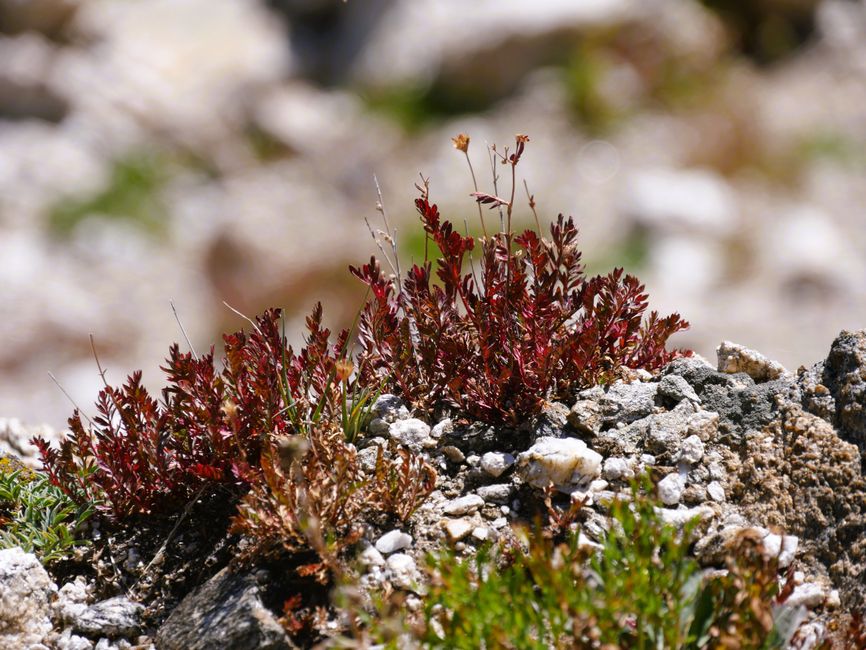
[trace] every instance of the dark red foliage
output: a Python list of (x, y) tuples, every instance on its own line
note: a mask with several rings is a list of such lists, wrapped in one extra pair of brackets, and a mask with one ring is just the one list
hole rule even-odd
[(429, 202), (425, 188), (415, 203), (425, 230), (440, 252), (434, 281), (430, 261), (411, 267), (399, 290), (382, 272), (376, 260), (350, 271), (373, 290), (359, 321), (362, 379), (368, 381), (386, 379), (390, 386), (422, 410), (447, 405), (474, 419), (492, 423), (518, 422), (538, 413), (546, 399), (563, 398), (582, 387), (611, 379), (620, 367), (655, 369), (684, 352), (664, 350), (668, 336), (689, 326), (677, 313), (661, 319), (655, 311), (643, 318), (648, 298), (638, 280), (618, 269), (605, 276), (585, 278), (577, 245), (577, 230), (572, 220), (560, 216), (550, 229), (550, 240), (528, 230), (516, 237), (504, 232), (480, 241), (479, 269), (468, 258), (476, 242), (455, 232), (450, 222), (441, 220), (437, 206)]
[(141, 385), (141, 372), (135, 372), (121, 388), (107, 386), (100, 392), (96, 406), (98, 415), (86, 426), (77, 410), (69, 421), (71, 433), (59, 450), (50, 448), (44, 440), (36, 439), (45, 469), (53, 483), (78, 500), (101, 502), (101, 507), (114, 517), (168, 511), (185, 502), (203, 486), (217, 483), (244, 488), (247, 476), (246, 468), (257, 465), (265, 437), (295, 434), (313, 419), (340, 417), (334, 366), (344, 355), (347, 332), (341, 333), (334, 344), (329, 344), (330, 331), (321, 327), (322, 309), (318, 304), (307, 321), (308, 341), (296, 355), (280, 330), (280, 310), (270, 310), (257, 319), (253, 332), (224, 335), (225, 355), (223, 371), (216, 370), (212, 351), (199, 359), (172, 346), (164, 368), (168, 380), (160, 401), (154, 400)]

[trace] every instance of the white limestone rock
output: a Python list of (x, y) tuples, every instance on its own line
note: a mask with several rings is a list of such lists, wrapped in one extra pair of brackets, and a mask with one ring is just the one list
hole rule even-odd
[(471, 514), (478, 510), (485, 502), (483, 498), (476, 494), (469, 494), (452, 500), (445, 504), (443, 511), (446, 515), (455, 516), (459, 516)]
[(376, 550), (383, 554), (387, 555), (406, 548), (410, 546), (413, 540), (410, 535), (399, 530), (395, 529), (383, 535), (376, 541), (375, 546)]
[(679, 460), (690, 465), (697, 465), (702, 459), (705, 451), (705, 447), (701, 439), (696, 435), (689, 435), (681, 444), (679, 455)]
[(388, 430), (389, 436), (393, 439), (409, 449), (417, 452), (426, 446), (427, 441), (432, 439), (430, 437), (431, 430), (430, 426), (421, 420), (414, 418), (408, 418), (391, 423)]
[(487, 452), (481, 457), (480, 464), (481, 469), (492, 477), (497, 478), (510, 468), (515, 463), (515, 459), (512, 454), (500, 452)]
[(659, 497), (664, 504), (668, 506), (673, 506), (679, 504), (685, 488), (685, 481), (678, 473), (672, 473), (663, 478), (657, 485), (657, 489)]
[(533, 487), (544, 488), (551, 483), (558, 488), (570, 492), (576, 484), (587, 484), (600, 475), (603, 456), (588, 447), (584, 442), (575, 438), (541, 438), (528, 450), (519, 455), (517, 462), (521, 477)]

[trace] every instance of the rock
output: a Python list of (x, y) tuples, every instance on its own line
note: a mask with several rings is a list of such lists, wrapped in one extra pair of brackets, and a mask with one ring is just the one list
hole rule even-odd
[(789, 372), (780, 364), (771, 360), (759, 353), (744, 346), (727, 341), (723, 341), (717, 349), (718, 365), (718, 371), (730, 374), (743, 372), (748, 375), (756, 382), (760, 383), (780, 378)]
[(374, 418), (370, 420), (367, 429), (369, 434), (375, 436), (383, 436), (388, 435), (390, 427), (390, 423), (382, 418)]
[(663, 234), (687, 234), (714, 237), (730, 234), (737, 226), (737, 210), (736, 199), (732, 189), (723, 177), (713, 172), (704, 170), (682, 170), (655, 168), (636, 172), (628, 179), (622, 209), (624, 214), (641, 226)]
[(485, 527), (475, 527), (472, 532), (472, 537), (476, 540), (480, 542), (484, 542), (489, 538), (490, 534), (490, 530)]
[(140, 616), (144, 610), (143, 605), (131, 601), (124, 596), (117, 596), (94, 604), (82, 611), (72, 622), (74, 630), (90, 637), (131, 637), (138, 634), (141, 628)]
[(570, 492), (573, 484), (588, 483), (600, 475), (602, 456), (588, 447), (583, 441), (573, 438), (542, 438), (528, 450), (520, 454), (517, 461), (520, 473), (524, 480), (535, 487), (545, 488), (551, 483)]
[(452, 445), (449, 445), (442, 448), (442, 453), (451, 461), (455, 463), (461, 463), (465, 460), (465, 456), (463, 452), (458, 448)]
[(393, 422), (389, 427), (389, 434), (391, 438), (409, 449), (418, 452), (425, 446), (425, 442), (430, 439), (431, 427), (424, 422), (415, 418), (408, 418)]
[(689, 436), (682, 442), (679, 454), (679, 460), (694, 466), (700, 462), (704, 455), (705, 449), (704, 445), (699, 436), (694, 434)]
[(593, 400), (578, 400), (571, 408), (568, 415), (568, 422), (570, 426), (580, 433), (587, 435), (593, 436), (600, 430), (602, 422), (602, 412), (601, 407), (597, 401)]
[(417, 569), (415, 561), (411, 556), (401, 553), (397, 553), (387, 558), (387, 567), (390, 572), (390, 581), (395, 586), (407, 590), (416, 591), (419, 587), (419, 573)]
[(814, 583), (807, 583), (796, 586), (784, 604), (790, 607), (804, 606), (811, 609), (822, 605), (827, 597), (827, 592), (822, 586)]
[(377, 567), (385, 564), (385, 560), (381, 552), (374, 546), (370, 545), (365, 548), (358, 556), (359, 561), (365, 566), (370, 567)]
[(762, 541), (766, 556), (777, 558), (779, 568), (787, 568), (795, 558), (799, 545), (799, 540), (796, 536), (788, 535), (781, 535), (767, 532)]
[(655, 397), (658, 390), (658, 384), (641, 382), (629, 383), (615, 382), (599, 401), (603, 419), (603, 425), (612, 426), (622, 422), (627, 424), (636, 421), (653, 413), (655, 406)]
[(798, 371), (798, 378), (797, 382), (801, 392), (803, 406), (809, 412), (822, 418), (831, 423), (835, 422), (836, 410), (835, 399), (827, 386), (823, 384), (825, 373), (825, 361), (820, 361), (809, 368), (801, 367)]
[(438, 440), (447, 434), (453, 432), (454, 428), (454, 424), (450, 418), (445, 418), (435, 425), (432, 429), (430, 434), (433, 439)]
[(411, 536), (399, 530), (395, 529), (383, 535), (376, 541), (375, 548), (381, 553), (386, 555), (410, 546), (413, 540)]
[(473, 513), (479, 508), (484, 505), (484, 499), (476, 494), (469, 494), (455, 499), (445, 504), (443, 511), (446, 515), (455, 516), (460, 516)]
[(481, 469), (491, 476), (497, 478), (510, 468), (515, 462), (514, 456), (508, 453), (496, 452), (488, 452), (481, 456), (480, 465)]
[(540, 413), (533, 419), (532, 426), (532, 435), (535, 440), (545, 437), (562, 437), (564, 434), (564, 430), (568, 423), (570, 413), (570, 409), (562, 403), (556, 402), (545, 402)]
[(823, 383), (833, 398), (834, 408), (833, 421), (839, 429), (843, 439), (857, 444), (862, 451), (866, 451), (866, 329), (853, 332), (843, 331), (834, 341), (823, 367)]
[(509, 483), (504, 484), (496, 484), (478, 487), (476, 491), (479, 496), (486, 502), (501, 504), (507, 504), (514, 491), (514, 486)]
[(717, 481), (713, 481), (708, 484), (706, 489), (709, 496), (712, 500), (718, 503), (725, 503), (725, 492), (723, 486)]
[(159, 629), (156, 636), (156, 646), (162, 650), (211, 650), (215, 648), (231, 648), (235, 650), (280, 650), (294, 647), (276, 617), (262, 602), (259, 586), (252, 575), (232, 572), (229, 568), (225, 568), (201, 586), (185, 597)]
[(685, 486), (685, 482), (681, 476), (676, 473), (672, 473), (663, 478), (657, 485), (657, 489), (659, 497), (664, 504), (670, 506), (677, 505), (681, 500)]
[(610, 457), (605, 460), (603, 466), (602, 475), (606, 480), (611, 481), (629, 480), (634, 477), (634, 472), (632, 468), (632, 464), (625, 458), (615, 457)]
[(400, 398), (391, 394), (382, 394), (376, 400), (370, 408), (370, 413), (372, 417), (381, 419), (390, 424), (400, 420), (409, 419), (410, 413), (408, 409)]
[(677, 454), (686, 435), (690, 424), (696, 414), (690, 401), (682, 401), (671, 411), (646, 418), (646, 432), (644, 441), (646, 450), (656, 456), (663, 456), (667, 458), (672, 458)]
[(0, 550), (0, 648), (21, 648), (40, 647), (44, 639), (52, 632), (52, 624), (49, 618), (51, 613), (51, 600), (57, 589), (37, 557), (31, 553), (26, 553), (20, 548), (15, 547), (8, 549)]
[(444, 524), (445, 531), (448, 538), (452, 543), (459, 541), (465, 538), (474, 528), (473, 524), (466, 519), (460, 518), (462, 519), (455, 519), (447, 520)]
[(54, 604), (54, 618), (64, 623), (70, 623), (74, 620), (87, 609), (88, 594), (86, 581), (83, 576), (79, 576), (73, 581), (65, 584), (58, 590), (57, 599)]
[(658, 392), (659, 396), (669, 399), (675, 404), (687, 398), (697, 404), (701, 402), (700, 398), (694, 390), (684, 378), (678, 375), (664, 375), (658, 383)]
[(656, 511), (664, 523), (680, 528), (690, 521), (696, 519), (705, 524), (715, 516), (715, 512), (710, 508), (705, 505), (684, 509), (657, 508)]
[(71, 628), (66, 628), (55, 641), (55, 646), (57, 650), (93, 650), (94, 644), (92, 641), (79, 635), (73, 634)]

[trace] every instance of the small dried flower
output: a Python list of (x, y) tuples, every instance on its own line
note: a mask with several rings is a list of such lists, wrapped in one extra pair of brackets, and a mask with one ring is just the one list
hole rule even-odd
[(464, 153), (468, 153), (468, 149), (470, 141), (470, 137), (466, 133), (461, 133), (456, 136), (452, 140), (454, 147)]
[(354, 369), (353, 363), (348, 359), (340, 359), (335, 362), (336, 381), (341, 382), (348, 380)]
[(220, 409), (224, 414), (229, 421), (233, 422), (237, 419), (238, 411), (238, 407), (236, 403), (230, 399), (226, 399), (223, 403)]

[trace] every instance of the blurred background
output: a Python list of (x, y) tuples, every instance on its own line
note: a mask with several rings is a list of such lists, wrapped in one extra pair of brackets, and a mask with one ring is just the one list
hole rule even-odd
[(0, 415), (62, 428), (72, 407), (47, 374), (49, 370), (86, 411), (101, 385), (87, 335), (93, 333), (110, 382), (140, 367), (150, 387), (161, 385), (159, 365), (172, 341), (183, 339), (168, 303), (171, 299), (199, 352), (244, 322), (221, 304), (224, 300), (250, 316), (271, 305), (287, 308), (296, 332), (315, 301), (322, 300), (329, 325), (347, 325), (360, 307), (364, 291), (345, 269), (376, 252), (363, 218), (380, 226), (373, 175), (377, 174), (404, 259), (418, 258), (424, 245), (412, 203), (419, 171), (431, 179), (432, 196), (447, 217), (478, 231), (470, 174), (450, 137), (466, 131), (481, 189), (492, 190), (485, 143), (510, 144), (518, 131), (532, 137), (521, 167), (544, 220), (571, 213), (580, 225), (585, 258), (592, 273), (622, 265), (646, 282), (654, 309), (681, 312), (693, 326), (673, 342), (714, 359), (714, 347), (724, 338), (748, 345), (794, 369), (824, 357), (838, 330), (866, 328), (866, 1), (851, 0), (270, 0), (0, 0)]

